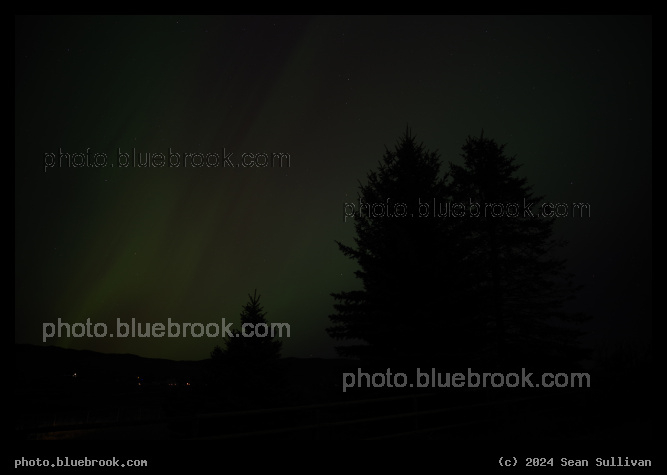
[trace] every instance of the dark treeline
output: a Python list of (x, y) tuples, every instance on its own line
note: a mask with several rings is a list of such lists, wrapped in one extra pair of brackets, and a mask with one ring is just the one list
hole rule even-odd
[[(392, 150), (386, 149), (377, 169), (369, 172), (365, 184), (360, 183), (357, 204), (346, 206), (346, 215), (353, 219), (356, 233), (354, 246), (335, 241), (344, 255), (357, 261), (360, 289), (333, 292), (335, 314), (330, 315), (329, 335), (342, 343), (336, 348), (341, 357), (351, 359), (369, 368), (405, 370), (436, 367), (449, 372), (465, 371), (468, 367), (478, 371), (518, 372), (522, 369), (560, 372), (574, 370), (590, 352), (580, 346), (578, 324), (586, 320), (585, 315), (568, 313), (563, 305), (577, 294), (564, 260), (556, 258), (551, 251), (566, 244), (552, 235), (555, 218), (540, 216), (539, 205), (545, 198), (534, 193), (526, 178), (517, 174), (521, 166), (505, 154), (504, 146), (483, 135), (468, 138), (462, 148), (463, 166), (451, 163), (444, 174), (439, 154), (427, 150), (408, 129)], [(248, 401), (279, 389), (284, 382), (278, 363), (282, 343), (269, 335), (244, 339), (238, 329), (211, 353), (216, 385), (235, 393)], [(256, 290), (242, 310), (241, 323), (268, 323)]]
[(566, 313), (564, 303), (577, 295), (564, 260), (553, 257), (552, 250), (566, 244), (553, 236), (554, 218), (541, 217), (538, 205), (545, 197), (535, 195), (526, 178), (516, 175), (520, 167), (513, 158), (505, 155), (504, 146), (483, 135), (468, 138), (462, 148), (463, 166), (449, 163), (449, 170), (441, 175), (441, 161), (437, 153), (428, 151), (407, 129), (392, 151), (387, 149), (377, 169), (368, 173), (367, 183), (360, 184), (358, 204), (345, 215), (353, 216), (356, 233), (354, 246), (337, 242), (342, 253), (359, 264), (357, 275), (363, 289), (333, 293), (336, 313), (329, 317), (333, 325), (326, 330), (332, 337), (346, 344), (337, 347), (339, 355), (381, 365), (438, 365), (457, 370), (469, 367), (503, 369), (522, 367), (547, 368), (560, 371), (575, 367), (589, 353), (579, 346), (576, 325), (587, 319), (584, 315)]

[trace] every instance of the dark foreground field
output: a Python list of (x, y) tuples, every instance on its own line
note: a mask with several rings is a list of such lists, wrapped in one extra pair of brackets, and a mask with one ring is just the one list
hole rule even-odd
[(590, 371), (591, 388), (460, 388), (358, 387), (343, 389), (343, 373), (357, 374), (359, 365), (355, 361), (287, 358), (278, 362), (270, 378), (246, 378), (244, 389), (227, 385), (217, 377), (210, 361), (182, 362), (141, 358), (133, 355), (111, 355), (49, 347), (15, 345), (16, 371), (14, 382), (16, 439), (145, 440), (228, 439), (302, 440), (325, 439), (512, 440), (648, 440), (652, 438), (653, 406), (649, 367), (601, 368)]

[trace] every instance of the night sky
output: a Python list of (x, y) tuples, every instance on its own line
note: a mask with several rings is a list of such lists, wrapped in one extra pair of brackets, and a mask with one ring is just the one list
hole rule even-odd
[[(358, 186), (405, 131), (407, 124), (427, 149), (439, 151), (445, 172), (450, 161), (461, 164), (461, 148), (468, 136), (481, 133), (507, 145), (506, 151), (524, 165), (519, 172), (551, 203), (588, 202), (591, 217), (558, 219), (554, 230), (570, 242), (564, 253), (577, 282), (587, 286), (571, 307), (593, 315), (585, 341), (597, 347), (650, 342), (652, 327), (652, 17), (416, 17), (198, 17), (180, 16), (15, 18), (15, 342), (42, 344), (42, 323), (102, 322), (114, 334), (117, 320), (144, 322), (236, 322), (249, 294), (258, 289), (268, 321), (290, 323), (292, 337), (284, 339), (283, 356), (333, 357), (336, 343), (325, 332), (334, 303), (331, 293), (360, 287), (353, 274), (357, 265), (342, 255), (334, 240), (353, 245), (354, 223), (344, 219), (344, 203), (356, 202)], [(207, 357), (220, 338), (51, 338), (45, 343), (66, 347), (191, 361)], [(129, 156), (178, 153), (180, 167), (118, 167), (118, 152)], [(283, 166), (241, 167), (243, 153), (290, 154)], [(192, 159), (184, 166), (184, 154), (218, 154), (220, 167)], [(86, 154), (91, 165), (95, 154), (106, 154), (106, 166), (75, 166)], [(222, 166), (224, 154), (235, 167)], [(60, 151), (71, 157), (60, 162)]]

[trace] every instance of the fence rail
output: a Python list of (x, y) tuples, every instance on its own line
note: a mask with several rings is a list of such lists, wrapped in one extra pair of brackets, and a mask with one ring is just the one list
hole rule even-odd
[[(188, 438), (211, 439), (251, 438), (275, 435), (320, 438), (347, 438), (382, 439), (398, 437), (414, 437), (426, 434), (493, 423), (511, 425), (521, 419), (560, 410), (558, 406), (545, 404), (555, 395), (540, 395), (458, 405), (447, 404), (438, 392), (377, 399), (366, 399), (337, 403), (230, 413), (204, 414), (197, 416), (189, 430)], [(271, 427), (272, 420), (269, 416), (286, 415), (292, 413), (298, 413), (305, 416), (291, 424), (287, 418), (281, 416), (274, 419), (282, 423), (279, 427)], [(266, 417), (263, 429), (261, 423), (253, 424), (252, 430), (243, 430), (249, 416)], [(369, 405), (373, 407), (370, 414), (344, 410)], [(562, 404), (565, 398), (571, 398), (577, 392), (563, 392), (558, 394), (558, 399)], [(210, 433), (228, 426), (228, 430), (222, 433)], [(229, 422), (240, 417), (240, 425)], [(402, 408), (400, 402), (408, 403)]]

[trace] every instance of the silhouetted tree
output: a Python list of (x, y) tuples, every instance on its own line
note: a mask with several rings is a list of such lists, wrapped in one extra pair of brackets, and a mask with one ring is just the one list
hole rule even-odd
[[(440, 205), (449, 196), (444, 177), (439, 177), (440, 165), (438, 154), (425, 150), (408, 129), (392, 151), (387, 149), (377, 171), (368, 172), (368, 184), (359, 186), (358, 203), (354, 205), (355, 247), (336, 242), (343, 254), (357, 262), (360, 268), (355, 274), (361, 281), (362, 289), (333, 293), (335, 313), (329, 317), (333, 325), (326, 330), (334, 339), (357, 343), (336, 348), (341, 356), (386, 362), (432, 361), (455, 357), (470, 349), (469, 341), (474, 333), (467, 325), (461, 307), (465, 303), (459, 290), (466, 283), (460, 272), (457, 241), (449, 232), (450, 222), (438, 216), (434, 204)], [(348, 215), (352, 205), (347, 204), (346, 209)]]
[(565, 259), (555, 258), (552, 251), (565, 245), (564, 241), (553, 238), (553, 225), (556, 218), (544, 216), (542, 208), (537, 206), (545, 197), (534, 195), (526, 179), (514, 176), (521, 165), (515, 164), (515, 158), (504, 155), (504, 146), (484, 137), (482, 132), (479, 138), (468, 138), (463, 148), (464, 165), (460, 166), (450, 163), (451, 187), (454, 202), (465, 204), (465, 217), (455, 221), (456, 233), (464, 250), (466, 272), (469, 277), (470, 314), (485, 330), (480, 336), (480, 355), (499, 366), (510, 364), (525, 366), (529, 363), (546, 365), (575, 363), (587, 353), (578, 346), (577, 338), (581, 333), (574, 324), (581, 323), (586, 319), (585, 315), (566, 313), (564, 303), (575, 296), (577, 290), (572, 283), (572, 275), (567, 272)]
[[(249, 295), (249, 302), (243, 306), (241, 314), (241, 329), (235, 328), (231, 330), (233, 336), (226, 336), (223, 341), (225, 348), (221, 353), (222, 358), (232, 363), (257, 364), (273, 361), (279, 358), (283, 342), (275, 339), (271, 334), (271, 328), (265, 318), (266, 314), (259, 302), (260, 297), (255, 289), (254, 295)], [(244, 336), (242, 332), (244, 325), (246, 334), (252, 334), (252, 336)]]
[[(259, 302), (260, 297), (255, 289), (254, 295), (249, 295), (249, 301), (243, 307), (241, 314), (241, 329), (235, 328), (231, 329), (232, 336), (228, 336), (223, 339), (223, 346), (216, 346), (210, 354), (219, 379), (221, 383), (230, 387), (238, 392), (247, 393), (251, 391), (264, 389), (276, 382), (274, 363), (281, 357), (282, 341), (278, 340), (271, 333), (271, 328), (265, 318), (266, 314)], [(245, 334), (253, 336), (244, 336), (242, 332), (245, 327)]]

